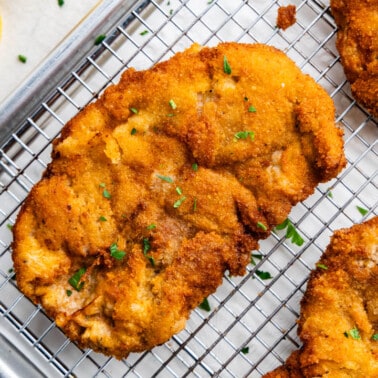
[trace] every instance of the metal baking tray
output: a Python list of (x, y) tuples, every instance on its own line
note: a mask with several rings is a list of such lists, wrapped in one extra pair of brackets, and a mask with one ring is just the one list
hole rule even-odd
[[(283, 1), (199, 0), (136, 1), (129, 9), (124, 8), (106, 20), (99, 17), (90, 30), (106, 30), (107, 37), (99, 47), (89, 46), (88, 41), (95, 35), (89, 30), (84, 37), (85, 50), (68, 44), (57, 62), (47, 61), (48, 69), (41, 75), (52, 80), (51, 85), (30, 104), (24, 97), (7, 107), (1, 106), (1, 127), (6, 130), (0, 140), (0, 335), (1, 355), (13, 357), (0, 360), (0, 371), (10, 372), (8, 376), (22, 376), (25, 371), (36, 376), (61, 377), (259, 377), (282, 363), (291, 351), (301, 346), (296, 331), (296, 321), (299, 315), (299, 306), (310, 271), (326, 247), (333, 231), (350, 226), (377, 214), (377, 156), (378, 122), (353, 100), (335, 47), (336, 27), (326, 0), (291, 0), (298, 10), (296, 23), (284, 31), (276, 28), (277, 7), (289, 4)], [(260, 42), (275, 46), (285, 51), (305, 73), (309, 74), (326, 89), (335, 102), (338, 122), (344, 130), (345, 148), (348, 164), (339, 177), (318, 187), (313, 195), (292, 210), (290, 218), (305, 241), (300, 247), (291, 243), (282, 231), (278, 231), (261, 243), (258, 253), (264, 256), (248, 266), (248, 273), (243, 277), (224, 277), (223, 285), (209, 298), (210, 312), (199, 309), (194, 310), (185, 329), (163, 345), (145, 353), (133, 354), (121, 361), (79, 348), (65, 337), (39, 306), (34, 305), (18, 291), (12, 269), (10, 228), (24, 199), (33, 185), (40, 177), (50, 159), (51, 143), (66, 122), (86, 105), (95, 99), (109, 84), (117, 82), (122, 71), (128, 67), (145, 69), (196, 42), (211, 46), (221, 41)], [(32, 97), (40, 92), (39, 78), (30, 81)], [(263, 280), (256, 271), (269, 272), (272, 278)], [(362, 216), (357, 207), (365, 208), (368, 212)], [(59, 75), (53, 79), (50, 75), (58, 71)], [(69, 64), (71, 57), (76, 63)]]

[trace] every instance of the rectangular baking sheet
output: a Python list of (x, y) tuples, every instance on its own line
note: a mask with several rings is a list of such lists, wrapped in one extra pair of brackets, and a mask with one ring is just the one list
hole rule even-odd
[[(107, 377), (259, 377), (282, 363), (291, 352), (301, 346), (295, 330), (299, 307), (309, 273), (325, 248), (333, 231), (358, 223), (377, 214), (377, 148), (378, 132), (377, 121), (353, 100), (335, 47), (336, 29), (327, 1), (289, 1), (297, 7), (297, 22), (285, 31), (276, 28), (277, 7), (289, 4), (283, 1), (196, 0), (176, 1), (137, 1), (131, 9), (119, 15), (119, 20), (110, 28), (103, 43), (81, 56), (74, 68), (65, 71), (60, 79), (16, 124), (10, 136), (2, 140), (0, 150), (0, 330), (34, 366), (46, 366), (47, 376), (51, 376)], [(17, 290), (12, 269), (10, 230), (22, 202), (50, 160), (51, 143), (67, 121), (102, 92), (107, 85), (117, 82), (122, 71), (128, 67), (145, 69), (196, 42), (213, 47), (220, 41), (259, 42), (275, 46), (285, 51), (305, 73), (309, 74), (326, 89), (335, 102), (337, 119), (344, 131), (345, 147), (348, 164), (339, 177), (318, 187), (313, 195), (292, 210), (290, 218), (306, 242), (300, 247), (293, 244), (279, 231), (260, 244), (259, 252), (265, 257), (248, 266), (248, 273), (243, 277), (224, 277), (224, 283), (209, 299), (211, 311), (194, 310), (185, 329), (163, 345), (141, 354), (133, 354), (121, 361), (79, 348), (68, 340), (40, 308), (35, 306)], [(269, 272), (273, 278), (264, 281), (255, 274), (257, 270)], [(356, 206), (369, 210), (363, 217)]]

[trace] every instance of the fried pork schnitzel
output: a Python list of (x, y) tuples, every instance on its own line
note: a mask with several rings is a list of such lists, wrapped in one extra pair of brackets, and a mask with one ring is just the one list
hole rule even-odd
[(336, 45), (341, 57), (341, 62), (344, 68), (345, 74), (351, 85), (352, 93), (356, 100), (364, 106), (374, 116), (378, 117), (378, 11), (378, 0), (331, 0), (331, 10), (338, 28), (337, 39)]
[(316, 270), (311, 273), (307, 288), (301, 303), (301, 313), (299, 322), (298, 333), (303, 343), (303, 347), (291, 355), (284, 366), (278, 368), (274, 371), (265, 375), (264, 378), (342, 377), (359, 377), (369, 378), (378, 377), (378, 216), (369, 221), (351, 228), (336, 231), (327, 249), (316, 266)]
[(51, 162), (41, 180), (33, 189), (23, 205), (14, 228), (13, 257), (19, 288), (36, 303), (40, 303), (67, 335), (81, 346), (121, 358), (133, 352), (146, 350), (164, 342), (184, 327), (190, 312), (221, 284), (224, 272), (228, 270), (233, 275), (243, 275), (252, 250), (257, 248), (259, 239), (268, 237), (271, 229), (286, 218), (292, 206), (311, 194), (317, 184), (335, 177), (345, 165), (342, 132), (334, 123), (334, 105), (327, 93), (279, 50), (263, 45), (225, 43), (213, 48), (202, 48), (197, 45), (148, 70), (139, 72), (129, 69), (124, 73), (119, 84), (109, 87), (96, 103), (89, 105), (68, 123), (54, 144)]

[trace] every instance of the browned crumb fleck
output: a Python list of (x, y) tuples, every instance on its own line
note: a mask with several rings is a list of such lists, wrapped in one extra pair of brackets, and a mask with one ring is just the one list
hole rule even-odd
[(285, 30), (296, 22), (296, 6), (294, 5), (289, 5), (287, 6), (283, 6), (279, 7), (278, 11), (277, 20), (276, 24), (278, 28)]

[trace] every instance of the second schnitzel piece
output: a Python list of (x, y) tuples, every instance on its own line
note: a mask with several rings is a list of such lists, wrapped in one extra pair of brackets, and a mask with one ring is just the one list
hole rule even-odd
[(110, 86), (101, 97), (82, 111), (63, 128), (60, 138), (54, 142), (53, 158), (41, 180), (32, 190), (21, 210), (14, 228), (13, 257), (19, 288), (36, 303), (40, 303), (72, 340), (85, 347), (121, 358), (133, 352), (146, 350), (164, 342), (183, 328), (191, 310), (220, 285), (225, 271), (233, 275), (244, 274), (252, 250), (257, 248), (259, 239), (267, 237), (274, 226), (285, 220), (292, 206), (310, 195), (318, 183), (334, 178), (345, 165), (341, 130), (334, 123), (334, 105), (328, 94), (279, 50), (267, 46), (225, 43), (213, 48), (202, 48), (197, 45), (146, 71), (126, 70), (118, 85)]
[(317, 264), (317, 268), (311, 273), (307, 288), (301, 303), (301, 313), (299, 321), (298, 333), (303, 343), (301, 350), (294, 352), (288, 359), (285, 365), (264, 376), (264, 378), (363, 377), (378, 377), (378, 220), (378, 216), (368, 221), (348, 229), (336, 231), (327, 249)]
[(342, 64), (344, 68), (345, 74), (351, 85), (352, 93), (356, 100), (360, 103), (373, 115), (378, 117), (378, 12), (378, 0), (331, 0), (331, 10), (338, 28), (336, 46), (340, 54)]

